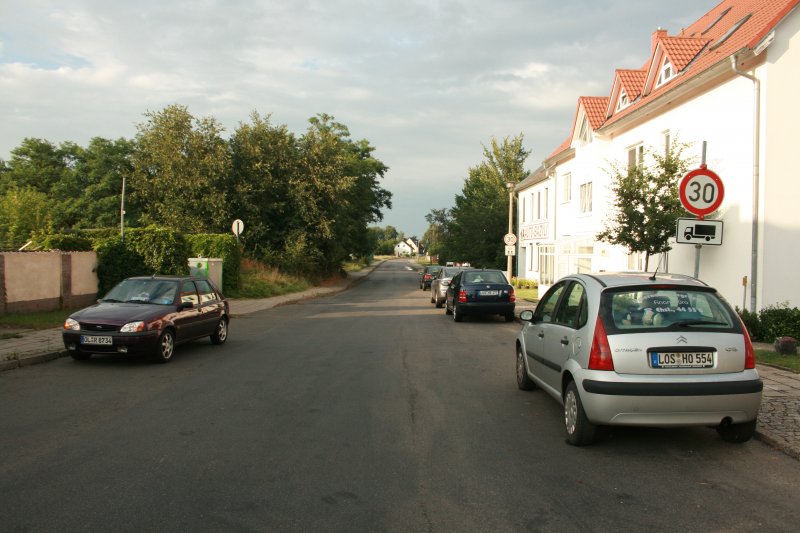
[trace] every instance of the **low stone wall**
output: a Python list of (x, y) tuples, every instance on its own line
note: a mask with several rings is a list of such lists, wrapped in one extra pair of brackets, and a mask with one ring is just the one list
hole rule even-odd
[(0, 252), (0, 313), (39, 311), (79, 307), (90, 304), (97, 298), (98, 280), (96, 273), (97, 259), (95, 252), (52, 252)]

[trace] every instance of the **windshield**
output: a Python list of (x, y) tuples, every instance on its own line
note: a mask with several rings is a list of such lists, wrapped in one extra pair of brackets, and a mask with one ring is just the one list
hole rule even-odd
[(739, 323), (727, 304), (714, 292), (682, 287), (671, 288), (622, 290), (606, 291), (603, 295), (604, 322), (613, 330), (645, 329), (649, 331), (658, 329), (707, 328), (716, 330), (737, 329)]
[(176, 294), (177, 282), (166, 280), (138, 279), (128, 279), (121, 282), (105, 295), (102, 301), (144, 303), (166, 305), (173, 304)]

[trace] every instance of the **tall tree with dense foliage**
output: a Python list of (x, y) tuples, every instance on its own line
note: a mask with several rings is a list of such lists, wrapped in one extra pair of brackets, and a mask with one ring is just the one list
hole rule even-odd
[(133, 168), (131, 180), (134, 191), (133, 197), (141, 207), (141, 219), (144, 223), (161, 225), (184, 232), (226, 232), (231, 222), (227, 201), (230, 175), (230, 160), (227, 141), (222, 138), (223, 129), (214, 118), (194, 118), (185, 106), (172, 105), (159, 112), (146, 112), (147, 122), (138, 125), (135, 149), (131, 159)]
[(678, 187), (680, 179), (688, 171), (691, 161), (682, 157), (687, 145), (675, 143), (663, 154), (655, 151), (648, 151), (648, 156), (655, 162), (651, 165), (632, 165), (622, 169), (618, 164), (612, 167), (612, 191), (614, 196), (612, 213), (605, 224), (605, 229), (597, 235), (598, 240), (624, 246), (632, 253), (636, 252), (645, 253), (645, 271), (648, 270), (650, 256), (669, 251), (671, 247), (669, 239), (675, 235), (677, 219), (685, 213), (680, 201)]
[(484, 146), (484, 161), (470, 169), (461, 193), (455, 197), (455, 205), (450, 212), (451, 219), (447, 226), (446, 246), (449, 260), (464, 261), (469, 262), (476, 266), (503, 268), (506, 258), (504, 254), (503, 236), (507, 231), (509, 196), (507, 183), (516, 184), (527, 176), (528, 172), (524, 168), (525, 162), (530, 152), (523, 147), (523, 135), (512, 138), (505, 137), (501, 143), (493, 137), (489, 147)]
[(427, 245), (427, 250), (430, 255), (439, 257), (440, 262), (448, 258), (447, 246), (449, 226), (451, 219), (450, 213), (448, 209), (444, 208), (442, 209), (432, 209), (425, 217), (429, 225), (423, 236), (423, 242)]
[(25, 244), (34, 233), (52, 230), (52, 203), (45, 194), (30, 186), (24, 187), (10, 186), (0, 196), (0, 250), (16, 250)]

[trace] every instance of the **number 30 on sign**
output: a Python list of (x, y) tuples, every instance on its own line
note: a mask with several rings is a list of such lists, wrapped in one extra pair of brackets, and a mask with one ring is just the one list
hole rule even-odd
[(682, 178), (679, 188), (680, 199), (683, 206), (686, 210), (701, 219), (717, 210), (722, 203), (724, 196), (724, 188), (721, 178), (703, 165), (698, 169), (691, 171)]

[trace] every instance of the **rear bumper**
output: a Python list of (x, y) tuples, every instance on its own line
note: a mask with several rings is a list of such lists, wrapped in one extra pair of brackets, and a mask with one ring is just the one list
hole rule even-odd
[(588, 418), (595, 424), (606, 425), (675, 426), (701, 425), (706, 426), (716, 426), (727, 418), (733, 423), (742, 423), (756, 419), (761, 403), (763, 383), (758, 377), (756, 371), (746, 371), (737, 379), (726, 379), (719, 376), (712, 376), (698, 381), (695, 376), (692, 381), (682, 377), (667, 381), (652, 381), (631, 379), (620, 381), (605, 381), (591, 376), (578, 380), (581, 399)]
[(502, 315), (513, 314), (515, 309), (515, 303), (511, 302), (483, 303), (471, 303), (460, 303), (456, 304), (458, 308), (458, 312), (464, 315), (482, 315), (497, 314)]

